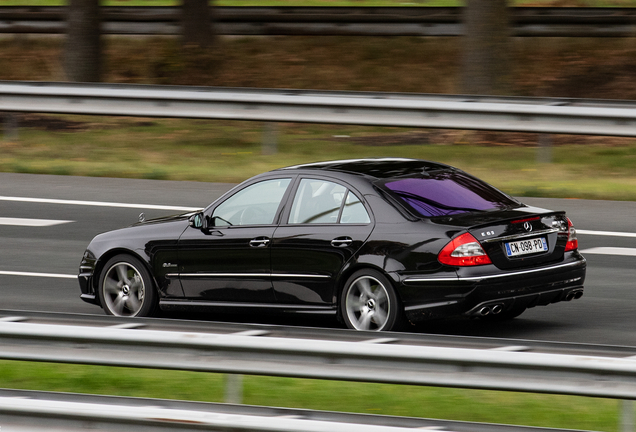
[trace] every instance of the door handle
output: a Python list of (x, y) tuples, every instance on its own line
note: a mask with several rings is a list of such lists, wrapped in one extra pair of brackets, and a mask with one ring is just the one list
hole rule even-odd
[(347, 247), (351, 245), (353, 241), (354, 240), (349, 237), (341, 237), (334, 239), (331, 241), (331, 245), (335, 247)]
[(262, 247), (266, 247), (270, 243), (270, 239), (266, 237), (258, 237), (258, 238), (251, 239), (249, 243), (251, 247), (258, 247), (258, 248)]

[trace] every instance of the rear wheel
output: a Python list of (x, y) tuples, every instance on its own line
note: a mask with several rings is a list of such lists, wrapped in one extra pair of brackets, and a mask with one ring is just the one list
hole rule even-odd
[(377, 271), (368, 269), (355, 272), (348, 280), (342, 292), (340, 299), (340, 308), (345, 323), (350, 329), (372, 331), (385, 331), (396, 330), (402, 323), (402, 312), (400, 303), (391, 283), (384, 275)]
[(99, 281), (98, 292), (102, 306), (106, 314), (118, 316), (138, 317), (151, 316), (155, 309), (157, 296), (149, 273), (141, 261), (132, 256), (122, 254), (111, 258), (105, 265)]

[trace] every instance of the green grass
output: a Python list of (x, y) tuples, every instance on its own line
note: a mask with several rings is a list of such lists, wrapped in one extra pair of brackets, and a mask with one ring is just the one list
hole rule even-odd
[[(408, 386), (249, 376), (244, 378), (244, 404), (350, 412), (433, 418), (480, 422), (617, 432), (619, 401), (577, 397)], [(189, 372), (4, 361), (0, 361), (0, 387), (9, 388), (142, 397), (217, 402), (222, 402), (224, 386), (223, 375)]]
[[(552, 164), (537, 164), (537, 135), (300, 124), (279, 124), (278, 154), (262, 155), (263, 123), (249, 122), (22, 115), (19, 139), (14, 142), (0, 141), (0, 171), (13, 172), (184, 180), (237, 182), (263, 171), (294, 164), (340, 158), (395, 156), (435, 160), (458, 166), (517, 196), (636, 200), (636, 140), (624, 138), (554, 135)], [(110, 38), (106, 40), (105, 82), (246, 87), (457, 93), (460, 49), (457, 38), (411, 38), (279, 37), (275, 38), (224, 38), (213, 51), (184, 54), (177, 41), (158, 38)], [(632, 39), (561, 39), (523, 38), (513, 41), (515, 89), (517, 95), (636, 99), (635, 63), (636, 49)], [(0, 79), (60, 80), (61, 41), (47, 38), (0, 38)]]
[(23, 126), (16, 141), (0, 141), (0, 171), (9, 172), (221, 182), (239, 182), (258, 173), (280, 167), (323, 160), (368, 157), (409, 157), (438, 161), (459, 167), (516, 196), (537, 196), (598, 199), (636, 200), (636, 141), (631, 139), (616, 139), (588, 138), (584, 145), (577, 145), (586, 138), (571, 136), (558, 137), (552, 150), (552, 163), (537, 163), (536, 134), (517, 134), (523, 145), (507, 145), (507, 134), (454, 131), (434, 131), (393, 128), (299, 124), (278, 124), (277, 129), (277, 154), (263, 154), (262, 144), (265, 128), (263, 123), (253, 122), (70, 116), (27, 115), (22, 118)]

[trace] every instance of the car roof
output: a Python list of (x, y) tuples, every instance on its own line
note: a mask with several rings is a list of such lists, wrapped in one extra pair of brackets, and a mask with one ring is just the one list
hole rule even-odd
[(383, 179), (417, 175), (429, 171), (433, 171), (443, 169), (452, 169), (452, 167), (444, 164), (422, 160), (402, 158), (367, 158), (365, 159), (356, 159), (329, 161), (305, 164), (282, 168), (276, 171), (295, 170), (317, 170), (343, 172), (358, 174), (379, 179)]

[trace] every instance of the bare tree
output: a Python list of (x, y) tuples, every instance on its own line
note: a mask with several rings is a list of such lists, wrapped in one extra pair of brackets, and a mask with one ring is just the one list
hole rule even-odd
[(99, 0), (69, 0), (67, 19), (67, 31), (63, 63), (66, 76), (69, 81), (90, 82), (97, 82), (101, 80), (102, 47), (100, 38), (101, 34), (100, 27), (100, 13)]
[(212, 45), (214, 41), (214, 33), (212, 29), (212, 13), (210, 9), (210, 5), (208, 0), (183, 0), (182, 7), (182, 38), (184, 45), (203, 47), (208, 47)]
[(462, 92), (470, 94), (495, 94), (502, 95), (510, 93), (510, 43), (509, 39), (510, 21), (507, 0), (467, 0), (463, 18), (465, 30), (463, 39), (462, 72)]

